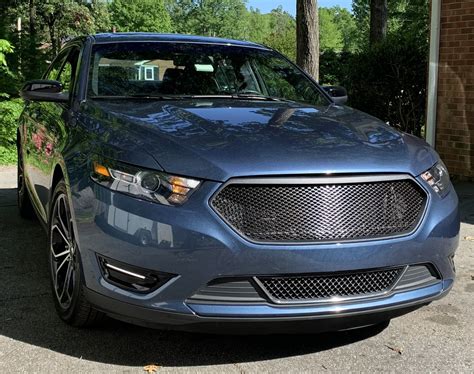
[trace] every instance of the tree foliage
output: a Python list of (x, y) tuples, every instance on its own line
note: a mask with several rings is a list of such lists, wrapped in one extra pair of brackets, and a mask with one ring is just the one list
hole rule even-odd
[(14, 52), (14, 49), (8, 40), (0, 39), (0, 125), (0, 165), (14, 163), (16, 160), (16, 151), (15, 147), (16, 137), (17, 122), (23, 106), (20, 99), (12, 100), (7, 100), (10, 96), (8, 90), (5, 90), (6, 86), (7, 78), (11, 81), (14, 80), (14, 76), (9, 69), (7, 65), (6, 55)]
[(7, 67), (6, 54), (11, 53), (12, 53), (14, 49), (10, 42), (6, 40), (2, 39), (0, 39), (0, 66), (3, 66), (1, 67), (5, 68)]
[(51, 50), (53, 55), (57, 54), (61, 46), (62, 42), (75, 36), (86, 34), (95, 31), (95, 24), (94, 19), (91, 14), (88, 7), (73, 0), (45, 0), (36, 4), (36, 13), (38, 17), (47, 27), (47, 31), (49, 34), (49, 38), (51, 45)]
[(351, 96), (351, 105), (386, 121), (393, 126), (403, 131), (421, 136), (422, 128), (424, 124), (427, 82), (427, 60), (428, 54), (427, 45), (420, 45), (415, 38), (397, 38), (392, 35), (383, 42), (362, 53), (356, 54), (349, 61), (351, 68), (347, 70), (346, 84)]
[(113, 25), (117, 27), (117, 31), (126, 32), (134, 31), (151, 32), (169, 32), (172, 30), (171, 19), (165, 8), (163, 0), (114, 0), (109, 6)]
[(327, 50), (342, 51), (344, 46), (344, 42), (343, 38), (342, 31), (338, 26), (335, 19), (335, 13), (333, 8), (321, 8), (319, 12), (320, 30), (320, 47), (322, 51)]
[(287, 12), (282, 9), (282, 7), (273, 10), (268, 16), (268, 23), (270, 32), (265, 36), (262, 41), (256, 40), (260, 42), (276, 50), (290, 58), (291, 60), (296, 61), (296, 20)]
[(177, 1), (167, 1), (167, 7), (171, 15), (175, 31), (179, 33), (187, 33), (199, 35), (227, 37), (228, 38), (241, 38), (246, 14), (247, 10), (243, 1), (227, 0), (177, 0)]

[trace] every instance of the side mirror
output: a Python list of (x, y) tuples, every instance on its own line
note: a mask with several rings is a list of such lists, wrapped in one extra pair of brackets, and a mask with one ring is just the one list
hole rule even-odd
[(30, 101), (57, 102), (69, 102), (69, 92), (63, 92), (63, 87), (61, 83), (57, 81), (51, 80), (33, 80), (25, 83), (23, 87), (20, 92), (20, 96), (24, 99)]
[(323, 88), (333, 100), (337, 105), (342, 105), (346, 104), (348, 100), (348, 96), (347, 91), (344, 87), (336, 86), (323, 86)]

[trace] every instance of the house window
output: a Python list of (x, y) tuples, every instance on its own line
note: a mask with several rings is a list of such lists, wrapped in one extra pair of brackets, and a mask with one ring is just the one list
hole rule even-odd
[(154, 67), (147, 67), (149, 66), (145, 67), (145, 80), (155, 80), (154, 75)]

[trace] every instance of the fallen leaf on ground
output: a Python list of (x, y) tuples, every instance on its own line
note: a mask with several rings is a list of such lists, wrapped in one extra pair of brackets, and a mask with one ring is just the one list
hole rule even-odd
[(399, 354), (400, 355), (402, 355), (402, 349), (396, 347), (392, 347), (388, 345), (385, 345), (386, 347), (395, 352)]
[(156, 373), (160, 367), (156, 365), (152, 364), (150, 365), (144, 366), (144, 371), (146, 371), (146, 372), (151, 374), (152, 373)]

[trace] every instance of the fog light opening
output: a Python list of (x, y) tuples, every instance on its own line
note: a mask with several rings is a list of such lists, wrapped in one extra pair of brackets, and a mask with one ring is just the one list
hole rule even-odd
[(99, 262), (103, 277), (107, 282), (124, 289), (140, 293), (148, 293), (160, 287), (170, 280), (174, 275), (141, 268), (127, 264), (101, 256), (98, 257)]

